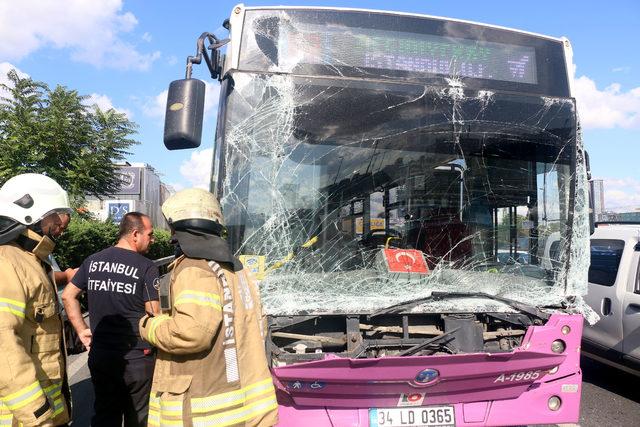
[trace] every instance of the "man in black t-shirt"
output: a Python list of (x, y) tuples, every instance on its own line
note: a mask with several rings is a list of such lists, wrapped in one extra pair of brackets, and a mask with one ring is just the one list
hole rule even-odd
[[(95, 392), (94, 414), (91, 426), (122, 426), (130, 427), (147, 426), (148, 398), (150, 391), (155, 359), (151, 346), (139, 337), (138, 322), (146, 312), (154, 314), (159, 312), (157, 285), (158, 270), (152, 261), (142, 255), (148, 252), (150, 244), (154, 241), (152, 224), (149, 216), (136, 212), (130, 212), (124, 216), (120, 224), (119, 240), (116, 245), (92, 255), (85, 260), (71, 281), (64, 289), (62, 296), (67, 315), (83, 343), (90, 350), (88, 363)], [(77, 297), (83, 292), (87, 292), (90, 316), (90, 328), (85, 324)]]

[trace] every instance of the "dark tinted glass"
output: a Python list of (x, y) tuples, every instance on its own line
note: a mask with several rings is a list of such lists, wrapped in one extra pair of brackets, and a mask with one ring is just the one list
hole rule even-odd
[(369, 12), (286, 9), (288, 10), (250, 10), (244, 24), (239, 68), (248, 71), (267, 71), (297, 74), (401, 80), (433, 84), (447, 84), (446, 79), (463, 78), (467, 88), (504, 90), (564, 97), (569, 96), (566, 66), (562, 42), (519, 32), (482, 25), (432, 18)]
[(590, 283), (607, 286), (612, 286), (615, 282), (620, 262), (624, 247), (624, 241), (620, 240), (602, 239), (593, 239), (591, 242), (591, 266), (590, 264), (588, 279)]

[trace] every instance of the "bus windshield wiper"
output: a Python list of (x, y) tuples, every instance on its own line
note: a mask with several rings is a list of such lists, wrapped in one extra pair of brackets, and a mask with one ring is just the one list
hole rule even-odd
[(485, 298), (501, 302), (523, 313), (527, 314), (543, 320), (549, 319), (549, 315), (534, 307), (509, 298), (497, 296), (482, 292), (447, 292), (433, 291), (430, 296), (403, 302), (386, 307), (371, 313), (368, 318), (376, 317), (385, 314), (398, 313), (427, 302), (434, 301), (457, 298)]

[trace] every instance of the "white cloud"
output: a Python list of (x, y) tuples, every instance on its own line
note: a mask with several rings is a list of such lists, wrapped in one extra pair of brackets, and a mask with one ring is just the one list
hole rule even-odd
[(146, 53), (140, 52), (134, 45), (123, 38), (124, 34), (132, 31), (139, 22), (131, 12), (122, 12), (123, 0), (102, 0), (98, 3), (90, 0), (65, 0), (63, 5), (57, 0), (0, 1), (0, 59), (19, 60), (42, 48), (70, 49), (72, 59), (82, 62), (86, 62), (98, 67), (105, 67), (146, 70), (161, 55), (158, 51)]
[(17, 74), (20, 78), (29, 78), (30, 76), (26, 73), (22, 71), (14, 65), (8, 62), (0, 62), (0, 84), (11, 85), (7, 75), (11, 70), (15, 70)]
[(146, 116), (154, 118), (164, 118), (168, 93), (168, 90), (164, 90), (164, 91), (154, 97), (149, 99), (142, 107), (143, 112)]
[(610, 71), (615, 72), (629, 73), (631, 71), (631, 67), (629, 66), (623, 66), (621, 67), (615, 67)]
[[(146, 103), (141, 107), (145, 115), (154, 118), (162, 118), (164, 121), (164, 116), (167, 102), (168, 90), (164, 90), (159, 94), (152, 98), (149, 98)], [(216, 83), (205, 82), (206, 86), (204, 111), (205, 119), (206, 120), (210, 112), (218, 108), (220, 85)]]
[(150, 33), (146, 32), (142, 35), (142, 39), (147, 42), (151, 42), (152, 41), (152, 37)]
[(19, 77), (28, 79), (29, 75), (20, 70), (18, 67), (8, 62), (0, 62), (0, 83), (4, 83), (4, 84), (8, 83), (7, 74), (13, 69), (15, 69)]
[(190, 159), (183, 161), (180, 167), (180, 174), (189, 182), (190, 186), (202, 188), (208, 190), (211, 177), (212, 164), (213, 158), (213, 148), (206, 148), (208, 149), (197, 150), (192, 153)]
[(173, 55), (172, 55), (168, 57), (167, 60), (168, 65), (172, 66), (176, 64), (177, 64), (178, 60), (177, 56)]
[(640, 208), (640, 180), (628, 177), (626, 178), (604, 178), (605, 209), (608, 211), (627, 212)]
[[(133, 114), (130, 110), (114, 106), (112, 100), (106, 95), (93, 93), (84, 100), (83, 104), (89, 106), (97, 105), (101, 109), (105, 111), (113, 108), (115, 110), (126, 115), (129, 119), (133, 119)], [(8, 62), (0, 62), (0, 84), (9, 84), (7, 73), (14, 68), (20, 78), (28, 78), (30, 76), (22, 71), (14, 65)], [(0, 89), (0, 97), (9, 95), (6, 91)]]
[(206, 88), (205, 103), (204, 107), (205, 117), (210, 112), (217, 109), (219, 101), (220, 87), (219, 82), (212, 83), (206, 82)]
[[(27, 78), (30, 76), (23, 72), (11, 63), (7, 62), (0, 62), (0, 84), (11, 85), (7, 75), (12, 69), (15, 69), (17, 73), (20, 78)], [(9, 95), (8, 92), (1, 88), (0, 89), (0, 97), (6, 97)]]
[(133, 114), (130, 110), (116, 107), (113, 104), (111, 99), (106, 95), (92, 93), (84, 102), (84, 104), (90, 106), (97, 105), (101, 110), (106, 111), (112, 109), (124, 114), (130, 119), (132, 120)]
[(171, 184), (167, 184), (173, 189), (173, 195), (174, 193), (182, 190), (185, 188), (183, 184), (179, 183), (169, 183)]
[(584, 129), (595, 128), (640, 128), (640, 87), (623, 92), (620, 83), (613, 83), (601, 90), (597, 88), (595, 81), (586, 76), (582, 76), (574, 80), (574, 87), (581, 123)]

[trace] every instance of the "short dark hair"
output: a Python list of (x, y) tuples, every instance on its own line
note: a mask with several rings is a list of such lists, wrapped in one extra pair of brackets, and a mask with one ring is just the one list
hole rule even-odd
[(138, 212), (130, 212), (124, 215), (119, 225), (119, 232), (118, 239), (121, 239), (130, 234), (135, 230), (139, 232), (143, 232), (144, 228), (143, 218), (149, 218), (149, 216), (145, 214)]

